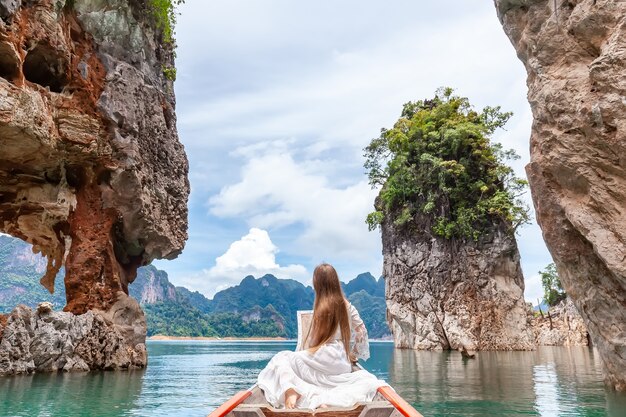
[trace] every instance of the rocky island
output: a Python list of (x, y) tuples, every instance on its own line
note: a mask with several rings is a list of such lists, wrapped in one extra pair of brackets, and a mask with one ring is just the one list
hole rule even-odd
[(534, 119), (531, 136), (531, 159), (526, 168), (538, 221), (561, 278), (562, 285), (582, 316), (594, 344), (603, 360), (607, 384), (619, 390), (626, 390), (626, 121), (624, 115), (626, 108), (626, 2), (609, 0), (583, 0), (560, 2), (545, 0), (495, 0), (497, 12), (503, 26), (527, 72), (528, 96)]
[(505, 155), (502, 150), (489, 143), (489, 137), (495, 129), (504, 125), (511, 114), (499, 112), (499, 108), (485, 108), (481, 113), (473, 110), (466, 98), (455, 96), (450, 89), (442, 89), (433, 99), (406, 103), (400, 118), (391, 129), (383, 129), (380, 137), (373, 140), (366, 151), (370, 183), (382, 186), (375, 204), (376, 210), (367, 218), (371, 228), (381, 226), (388, 319), (397, 347), (418, 349), (529, 350), (534, 348), (535, 342), (527, 317), (527, 307), (523, 299), (524, 283), (514, 231), (515, 225), (526, 221), (526, 211), (515, 196), (525, 185), (503, 162)]
[(0, 374), (61, 370), (113, 369), (145, 366), (147, 359), (145, 348), (146, 321), (138, 302), (128, 296), (128, 284), (134, 280), (138, 267), (158, 258), (174, 258), (182, 251), (187, 235), (188, 162), (177, 135), (173, 83), (173, 47), (169, 22), (161, 19), (149, 0), (3, 1), (0, 10), (0, 231), (32, 243), (34, 251), (47, 256), (47, 269), (40, 283), (53, 292), (55, 275), (64, 267), (67, 304), (62, 312), (53, 312), (44, 303), (36, 311), (22, 306), (0, 318)]

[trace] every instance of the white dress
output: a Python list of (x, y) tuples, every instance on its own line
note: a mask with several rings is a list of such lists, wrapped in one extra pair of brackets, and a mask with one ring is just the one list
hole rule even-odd
[[(360, 401), (371, 401), (379, 387), (387, 385), (385, 381), (378, 379), (366, 370), (361, 370), (353, 372), (338, 331), (333, 341), (325, 344), (314, 353), (304, 350), (296, 352), (284, 351), (277, 353), (259, 374), (257, 384), (263, 391), (267, 401), (275, 407), (284, 407), (284, 394), (290, 387), (301, 395), (295, 407), (314, 409), (321, 405), (349, 407)], [(369, 346), (367, 338), (367, 331), (355, 307), (348, 303), (353, 341), (351, 350), (358, 358), (366, 360), (369, 358)]]

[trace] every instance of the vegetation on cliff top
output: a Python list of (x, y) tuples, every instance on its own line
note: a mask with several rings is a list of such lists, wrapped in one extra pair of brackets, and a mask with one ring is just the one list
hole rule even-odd
[(399, 119), (391, 129), (382, 129), (379, 137), (372, 140), (365, 150), (365, 164), (372, 187), (382, 186), (376, 204), (376, 211), (369, 214), (366, 220), (371, 231), (387, 220), (399, 227), (412, 227), (417, 216), (427, 220), (434, 234), (446, 238), (468, 238), (476, 240), (495, 224), (504, 223), (512, 230), (529, 220), (528, 209), (521, 199), (527, 185), (526, 181), (518, 177), (505, 161), (519, 158), (513, 150), (503, 150), (501, 145), (490, 143), (491, 134), (506, 124), (512, 113), (500, 111), (500, 107), (487, 107), (478, 112), (473, 109), (467, 98), (454, 95), (451, 88), (438, 89), (434, 99), (406, 103)]

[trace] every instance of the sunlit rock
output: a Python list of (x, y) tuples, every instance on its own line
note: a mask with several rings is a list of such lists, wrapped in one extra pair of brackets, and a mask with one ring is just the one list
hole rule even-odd
[(479, 242), (450, 240), (435, 236), (426, 232), (419, 234), (405, 233), (395, 228), (391, 221), (382, 225), (384, 265), (383, 274), (386, 279), (386, 292), (389, 324), (397, 347), (434, 350), (465, 348), (469, 350), (530, 350), (534, 348), (534, 339), (527, 321), (526, 307), (523, 297), (524, 283), (516, 241), (509, 231), (496, 228)]
[(588, 346), (589, 342), (588, 333), (583, 320), (569, 297), (555, 306), (550, 308), (548, 312), (539, 315), (535, 315), (532, 320), (532, 326), (535, 334), (536, 344), (540, 346)]

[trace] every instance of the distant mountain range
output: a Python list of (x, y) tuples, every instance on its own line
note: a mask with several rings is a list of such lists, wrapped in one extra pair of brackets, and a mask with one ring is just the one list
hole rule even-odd
[(18, 304), (25, 304), (29, 306), (35, 306), (38, 302), (45, 301), (51, 302), (56, 310), (64, 307), (66, 303), (63, 279), (64, 270), (58, 274), (55, 284), (55, 292), (52, 296), (39, 282), (46, 270), (46, 259), (33, 253), (30, 245), (18, 239), (7, 236), (0, 235), (0, 313), (11, 311)]
[[(269, 274), (259, 278), (247, 275), (239, 285), (218, 292), (211, 301), (201, 293), (182, 287), (176, 287), (169, 281), (167, 273), (150, 265), (139, 269), (137, 278), (129, 287), (129, 293), (142, 304), (148, 323), (148, 335), (245, 337), (250, 336), (280, 336), (294, 338), (297, 334), (296, 310), (312, 309), (314, 293), (312, 288), (290, 279), (281, 279)], [(51, 301), (56, 309), (61, 309), (65, 304), (65, 294), (63, 282), (63, 270), (57, 277), (54, 295), (50, 295), (38, 282), (46, 268), (45, 260), (31, 251), (31, 246), (20, 240), (6, 236), (0, 236), (0, 313), (8, 312), (20, 303), (33, 306), (42, 301)], [(342, 283), (344, 291), (349, 300), (359, 311), (372, 338), (388, 337), (390, 333), (386, 323), (385, 288), (384, 278), (376, 279), (369, 273), (362, 273), (346, 284)]]

